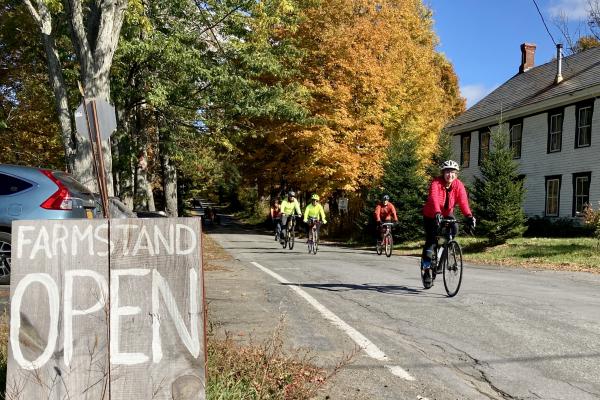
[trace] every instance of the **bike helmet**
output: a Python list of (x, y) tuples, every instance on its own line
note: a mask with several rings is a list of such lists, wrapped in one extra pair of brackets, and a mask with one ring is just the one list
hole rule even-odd
[(289, 191), (288, 193), (288, 197), (295, 197), (295, 192), (293, 191)]
[(319, 201), (320, 199), (320, 198), (317, 194), (313, 194), (311, 197), (311, 200), (315, 200)]
[(390, 196), (388, 195), (384, 195), (383, 198), (384, 201), (388, 201), (390, 200)]
[(447, 169), (453, 169), (457, 171), (459, 171), (459, 167), (458, 163), (452, 160), (446, 160), (448, 161), (444, 161), (440, 167), (441, 170), (443, 171)]

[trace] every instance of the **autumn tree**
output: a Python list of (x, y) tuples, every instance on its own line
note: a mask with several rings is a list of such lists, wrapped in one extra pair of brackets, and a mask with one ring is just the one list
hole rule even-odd
[(447, 120), (464, 109), (464, 101), (458, 94), (457, 80), (449, 63), (435, 51), (436, 39), (432, 29), (431, 14), (419, 1), (368, 1), (331, 0), (297, 3), (290, 13), (297, 16), (298, 25), (283, 30), (274, 24), (270, 29), (268, 47), (277, 44), (276, 51), (287, 45), (286, 59), (272, 50), (278, 62), (294, 73), (283, 75), (266, 74), (255, 80), (277, 85), (285, 91), (293, 87), (308, 97), (288, 96), (292, 104), (304, 106), (308, 112), (306, 117), (293, 119), (281, 114), (274, 118), (249, 118), (249, 123), (258, 133), (245, 140), (241, 158), (246, 174), (256, 181), (267, 180), (262, 186), (283, 182), (289, 186), (327, 194), (339, 189), (354, 191), (380, 179), (389, 139), (411, 137), (417, 144), (416, 149), (422, 164), (436, 148), (438, 134)]

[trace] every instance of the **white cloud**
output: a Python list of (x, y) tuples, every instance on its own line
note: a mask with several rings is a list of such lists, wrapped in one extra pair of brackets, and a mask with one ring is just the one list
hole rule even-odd
[(585, 19), (588, 14), (588, 0), (558, 0), (553, 2), (551, 6), (547, 9), (552, 17), (558, 17), (562, 15), (566, 16), (570, 20), (576, 20)]
[(467, 108), (469, 108), (495, 89), (499, 85), (495, 85), (491, 87), (487, 87), (482, 84), (477, 84), (473, 85), (466, 85), (461, 87), (461, 94), (466, 98), (467, 102)]

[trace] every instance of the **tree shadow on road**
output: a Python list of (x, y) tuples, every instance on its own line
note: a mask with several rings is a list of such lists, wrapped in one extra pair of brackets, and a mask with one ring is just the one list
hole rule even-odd
[(436, 297), (447, 297), (445, 296), (436, 294), (428, 291), (422, 288), (412, 287), (401, 285), (380, 285), (367, 283), (363, 284), (326, 283), (320, 284), (317, 283), (313, 284), (284, 283), (282, 285), (304, 287), (337, 292), (355, 290), (374, 291), (385, 294), (406, 295), (419, 295), (427, 293), (435, 296)]

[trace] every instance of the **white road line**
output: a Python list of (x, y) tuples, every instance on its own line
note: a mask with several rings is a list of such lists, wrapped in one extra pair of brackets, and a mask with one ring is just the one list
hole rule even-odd
[[(255, 266), (264, 272), (270, 275), (281, 283), (288, 284), (290, 288), (302, 297), (335, 326), (344, 332), (362, 349), (371, 357), (379, 361), (389, 361), (388, 356), (373, 343), (363, 335), (345, 322), (320, 303), (313, 297), (299, 287), (291, 284), (291, 282), (274, 272), (256, 262), (250, 262)], [(399, 366), (386, 366), (394, 375), (407, 380), (413, 381), (416, 379)]]
[(402, 368), (398, 366), (391, 366), (387, 365), (386, 368), (394, 375), (406, 380), (410, 381), (414, 381), (416, 379), (410, 375), (407, 371)]

